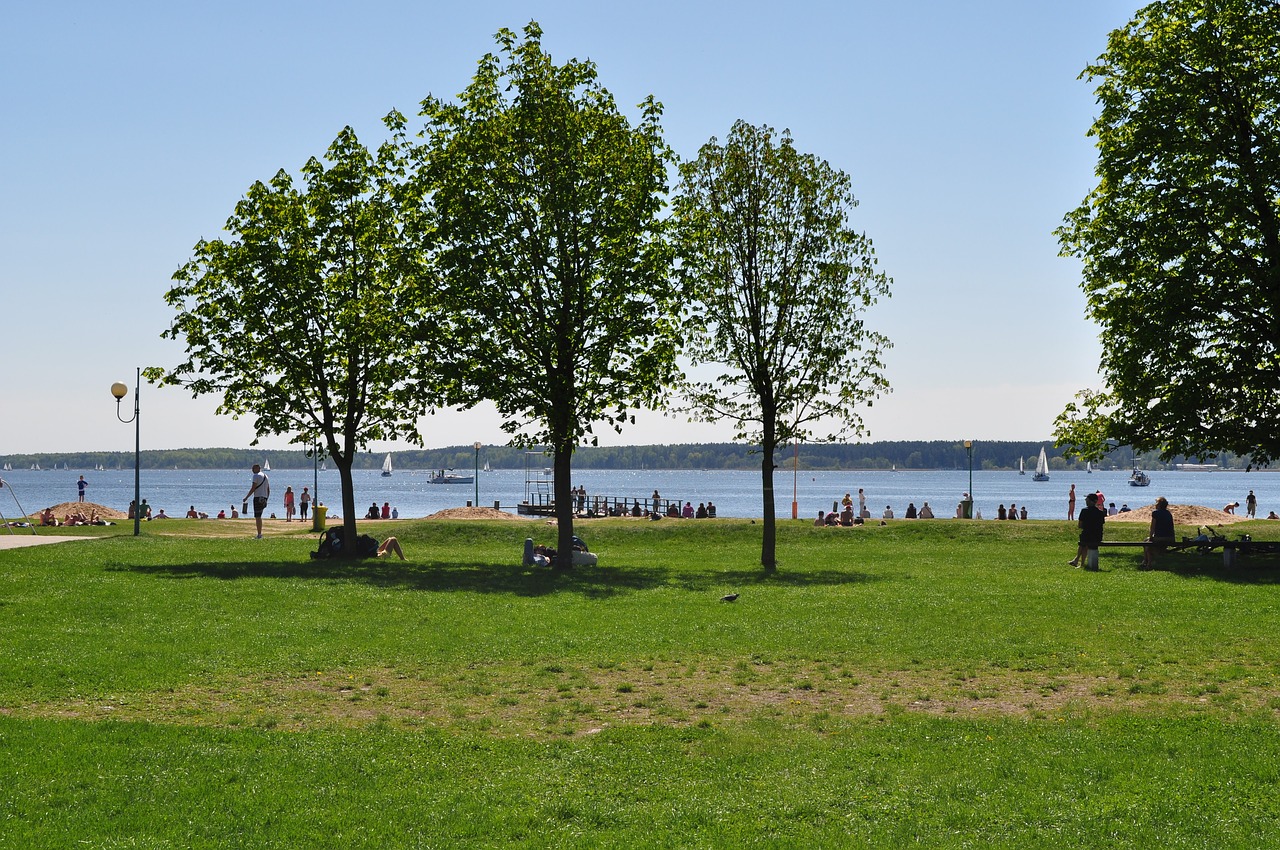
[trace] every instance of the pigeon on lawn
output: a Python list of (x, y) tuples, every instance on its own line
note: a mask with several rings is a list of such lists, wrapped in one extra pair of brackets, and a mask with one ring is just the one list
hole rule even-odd
[(720, 601), (725, 602), (733, 602), (739, 597), (739, 593), (732, 593), (721, 597)]

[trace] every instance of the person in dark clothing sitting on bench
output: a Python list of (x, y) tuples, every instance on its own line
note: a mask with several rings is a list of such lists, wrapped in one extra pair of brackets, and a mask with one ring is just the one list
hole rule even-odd
[(1102, 541), (1106, 516), (1106, 512), (1097, 507), (1097, 494), (1087, 494), (1086, 499), (1086, 507), (1081, 511), (1077, 522), (1080, 532), (1077, 554), (1075, 559), (1069, 562), (1073, 566), (1081, 566), (1088, 570), (1097, 570), (1097, 566), (1090, 566), (1087, 559), (1089, 549), (1095, 549)]

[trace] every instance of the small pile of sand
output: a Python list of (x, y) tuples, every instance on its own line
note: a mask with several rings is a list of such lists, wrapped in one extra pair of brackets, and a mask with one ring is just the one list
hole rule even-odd
[[(54, 516), (60, 521), (67, 516), (79, 512), (88, 517), (95, 511), (100, 519), (112, 520), (126, 519), (128, 514), (93, 502), (69, 501), (50, 506)], [(38, 511), (30, 517), (35, 518), (43, 511)]]
[[(1240, 522), (1249, 519), (1245, 516), (1229, 514), (1222, 511), (1200, 506), (1170, 504), (1169, 509), (1173, 516), (1176, 525), (1195, 526), (1210, 526)], [(1108, 522), (1140, 522), (1148, 525), (1154, 505), (1148, 505), (1106, 518)]]
[(525, 521), (525, 518), (518, 515), (491, 508), (471, 507), (461, 507), (442, 510), (430, 515), (425, 519), (447, 519), (454, 520), (463, 519), (508, 520)]

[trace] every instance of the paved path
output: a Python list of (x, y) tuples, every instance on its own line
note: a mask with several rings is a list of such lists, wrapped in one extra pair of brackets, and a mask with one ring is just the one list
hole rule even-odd
[(49, 544), (79, 540), (91, 540), (99, 538), (76, 536), (39, 534), (33, 535), (30, 529), (13, 529), (14, 534), (10, 534), (8, 529), (0, 528), (0, 550), (30, 546)]

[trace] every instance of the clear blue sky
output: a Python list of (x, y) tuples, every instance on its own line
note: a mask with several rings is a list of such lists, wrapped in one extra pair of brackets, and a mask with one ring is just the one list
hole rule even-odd
[[(1077, 76), (1142, 4), (1117, 0), (926, 2), (551, 2), (226, 2), (214, 4), (55, 2), (10, 4), (0, 38), (3, 125), (0, 129), (0, 352), (9, 381), (0, 406), (0, 453), (133, 448), (133, 429), (116, 422), (109, 385), (133, 379), (135, 366), (175, 364), (183, 349), (158, 337), (173, 317), (161, 296), (199, 238), (214, 238), (249, 184), (321, 154), (347, 123), (369, 144), (380, 138), (380, 118), (394, 107), (410, 115), (427, 93), (451, 98), (465, 86), (497, 29), (539, 20), (552, 57), (594, 59), (603, 82), (626, 110), (650, 92), (664, 104), (667, 141), (685, 158), (738, 119), (791, 129), (797, 144), (850, 174), (860, 203), (854, 225), (871, 235), (894, 295), (870, 312), (868, 322), (894, 340), (886, 373), (895, 390), (865, 413), (871, 439), (1041, 439), (1076, 390), (1097, 384), (1098, 330), (1085, 320), (1077, 262), (1059, 257), (1052, 231), (1093, 186), (1094, 147), (1085, 134), (1096, 112), (1092, 88)], [(143, 447), (244, 446), (253, 438), (249, 423), (213, 415), (214, 402), (143, 385)], [(442, 413), (424, 422), (428, 446), (506, 441), (492, 412)], [(729, 429), (651, 415), (606, 443), (683, 442), (728, 439)]]

